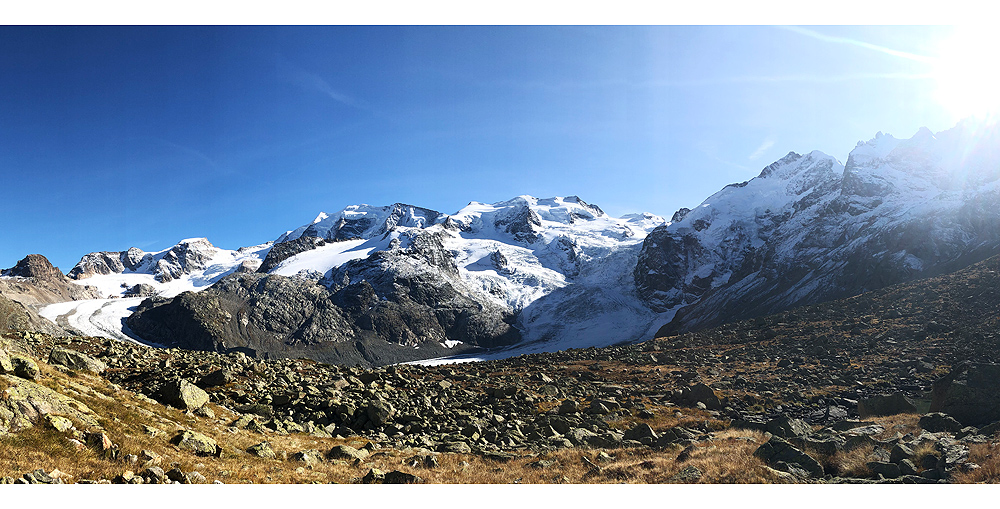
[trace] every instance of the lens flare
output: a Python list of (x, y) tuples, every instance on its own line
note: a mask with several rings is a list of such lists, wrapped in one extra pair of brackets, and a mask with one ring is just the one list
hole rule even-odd
[(1000, 67), (997, 62), (997, 54), (1000, 49), (1000, 31), (988, 29), (984, 27), (959, 27), (951, 38), (942, 42), (935, 64), (936, 98), (954, 117), (959, 119), (971, 116), (987, 116), (1000, 110)]

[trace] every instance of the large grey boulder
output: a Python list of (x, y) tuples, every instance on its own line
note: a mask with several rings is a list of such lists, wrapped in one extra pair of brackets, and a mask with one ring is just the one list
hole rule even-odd
[(269, 459), (275, 459), (277, 455), (271, 446), (269, 442), (265, 441), (247, 448), (247, 452), (252, 455), (257, 457)]
[(174, 437), (171, 442), (183, 450), (186, 450), (202, 456), (217, 456), (220, 450), (215, 440), (208, 436), (194, 431), (187, 430), (181, 432)]
[(9, 432), (17, 432), (41, 423), (46, 416), (62, 416), (70, 418), (85, 428), (100, 428), (95, 413), (82, 402), (26, 379), (9, 375), (0, 375), (9, 386), (0, 393), (0, 435)]
[(178, 379), (167, 383), (159, 393), (157, 398), (161, 403), (185, 410), (193, 410), (199, 408), (204, 405), (209, 401), (209, 396), (205, 391), (193, 384), (183, 379)]
[(719, 397), (711, 387), (703, 383), (699, 383), (690, 387), (689, 399), (693, 402), (700, 402), (704, 404), (708, 410), (722, 410), (722, 403)]
[(788, 417), (783, 415), (769, 421), (766, 425), (766, 430), (774, 435), (784, 438), (802, 437), (812, 433), (812, 428), (805, 421)]
[(73, 350), (58, 347), (53, 349), (49, 357), (48, 364), (59, 365), (77, 370), (93, 372), (99, 374), (103, 372), (107, 367), (105, 363), (80, 352)]
[(370, 421), (377, 426), (382, 426), (391, 421), (394, 416), (395, 418), (396, 410), (392, 405), (386, 401), (382, 400), (374, 400), (367, 406), (367, 414)]

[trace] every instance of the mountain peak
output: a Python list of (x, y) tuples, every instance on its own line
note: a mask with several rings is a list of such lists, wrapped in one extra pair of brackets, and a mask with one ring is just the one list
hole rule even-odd
[(41, 280), (61, 280), (65, 279), (65, 275), (50, 263), (48, 259), (44, 256), (39, 254), (30, 254), (21, 260), (12, 268), (3, 271), (3, 276), (33, 278)]

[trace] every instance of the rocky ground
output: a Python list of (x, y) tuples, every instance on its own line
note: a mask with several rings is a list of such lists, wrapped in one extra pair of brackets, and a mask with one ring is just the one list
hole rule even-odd
[(1000, 406), (994, 373), (1000, 260), (991, 259), (956, 273), (785, 313), (635, 345), (572, 350), (493, 361), (432, 367), (401, 365), (372, 369), (328, 365), (306, 360), (260, 360), (243, 355), (151, 348), (99, 338), (63, 337), (27, 332), (5, 335), (0, 360), (0, 426), (5, 482), (387, 482), (903, 482), (971, 482), (1000, 480), (997, 437)]

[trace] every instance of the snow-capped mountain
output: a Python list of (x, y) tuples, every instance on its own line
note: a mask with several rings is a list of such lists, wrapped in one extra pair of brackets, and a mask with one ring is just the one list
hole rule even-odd
[(675, 318), (661, 333), (689, 330), (856, 294), (904, 281), (954, 270), (996, 253), (1000, 243), (1000, 137), (996, 128), (968, 122), (936, 135), (924, 128), (905, 141), (881, 133), (852, 150), (845, 165), (820, 151), (802, 155), (790, 153), (747, 182), (728, 186), (691, 211), (679, 211), (671, 224), (659, 227), (647, 237), (634, 272), (637, 287), (650, 306)]
[(70, 326), (86, 334), (126, 340), (140, 340), (124, 326), (124, 319), (129, 316), (143, 299), (150, 296), (172, 297), (186, 291), (198, 291), (208, 287), (226, 275), (239, 271), (255, 271), (270, 248), (271, 243), (234, 250), (219, 249), (203, 238), (184, 239), (166, 250), (148, 253), (134, 247), (122, 252), (100, 252), (87, 254), (67, 273), (78, 285), (96, 288), (100, 298), (68, 301), (49, 305), (40, 310), (41, 315), (55, 322), (63, 317)]
[[(642, 239), (664, 219), (648, 213), (615, 218), (576, 197), (540, 199), (524, 196), (493, 204), (474, 202), (452, 215), (404, 204), (385, 206), (354, 205), (332, 214), (320, 213), (314, 221), (280, 235), (271, 243), (233, 251), (216, 248), (204, 239), (188, 239), (166, 250), (149, 254), (137, 249), (87, 254), (69, 274), (82, 283), (98, 287), (108, 300), (54, 305), (42, 310), (46, 317), (67, 316), (74, 326), (91, 334), (127, 336), (154, 343), (186, 346), (166, 310), (189, 304), (187, 320), (214, 307), (230, 310), (213, 317), (219, 330), (206, 333), (203, 320), (197, 319), (197, 348), (247, 348), (279, 355), (303, 354), (324, 359), (320, 350), (334, 351), (326, 360), (372, 362), (373, 349), (383, 348), (382, 357), (403, 360), (456, 352), (459, 344), (491, 347), (530, 342), (538, 349), (599, 345), (637, 339), (648, 332), (657, 318), (638, 300), (630, 274)], [(644, 315), (623, 327), (606, 325), (601, 309), (614, 321)], [(357, 357), (353, 341), (368, 341), (366, 356)], [(216, 284), (202, 297), (172, 298), (188, 291), (198, 292)], [(371, 338), (383, 339), (408, 350), (386, 349)], [(356, 304), (370, 294), (374, 299), (363, 309)], [(602, 333), (578, 337), (592, 327)], [(576, 315), (576, 325), (562, 322)], [(335, 347), (323, 338), (337, 338)], [(144, 297), (155, 298), (139, 307)]]
[(475, 347), (517, 347), (516, 352), (605, 345), (709, 326), (847, 296), (916, 278), (957, 269), (993, 254), (1000, 248), (1000, 130), (995, 126), (968, 121), (937, 135), (923, 128), (908, 140), (880, 134), (852, 149), (845, 165), (823, 152), (790, 153), (747, 182), (729, 185), (692, 210), (680, 209), (669, 220), (647, 213), (615, 218), (576, 197), (540, 199), (526, 196), (491, 204), (473, 202), (452, 215), (401, 203), (387, 206), (353, 205), (278, 235), (273, 242), (232, 251), (215, 248), (205, 239), (190, 239), (164, 251), (149, 254), (136, 249), (87, 255), (70, 273), (79, 283), (98, 287), (107, 299), (54, 304), (41, 313), (92, 334), (140, 338), (146, 342), (213, 350), (243, 349), (256, 354), (311, 357), (328, 362), (382, 364), (453, 354)]

